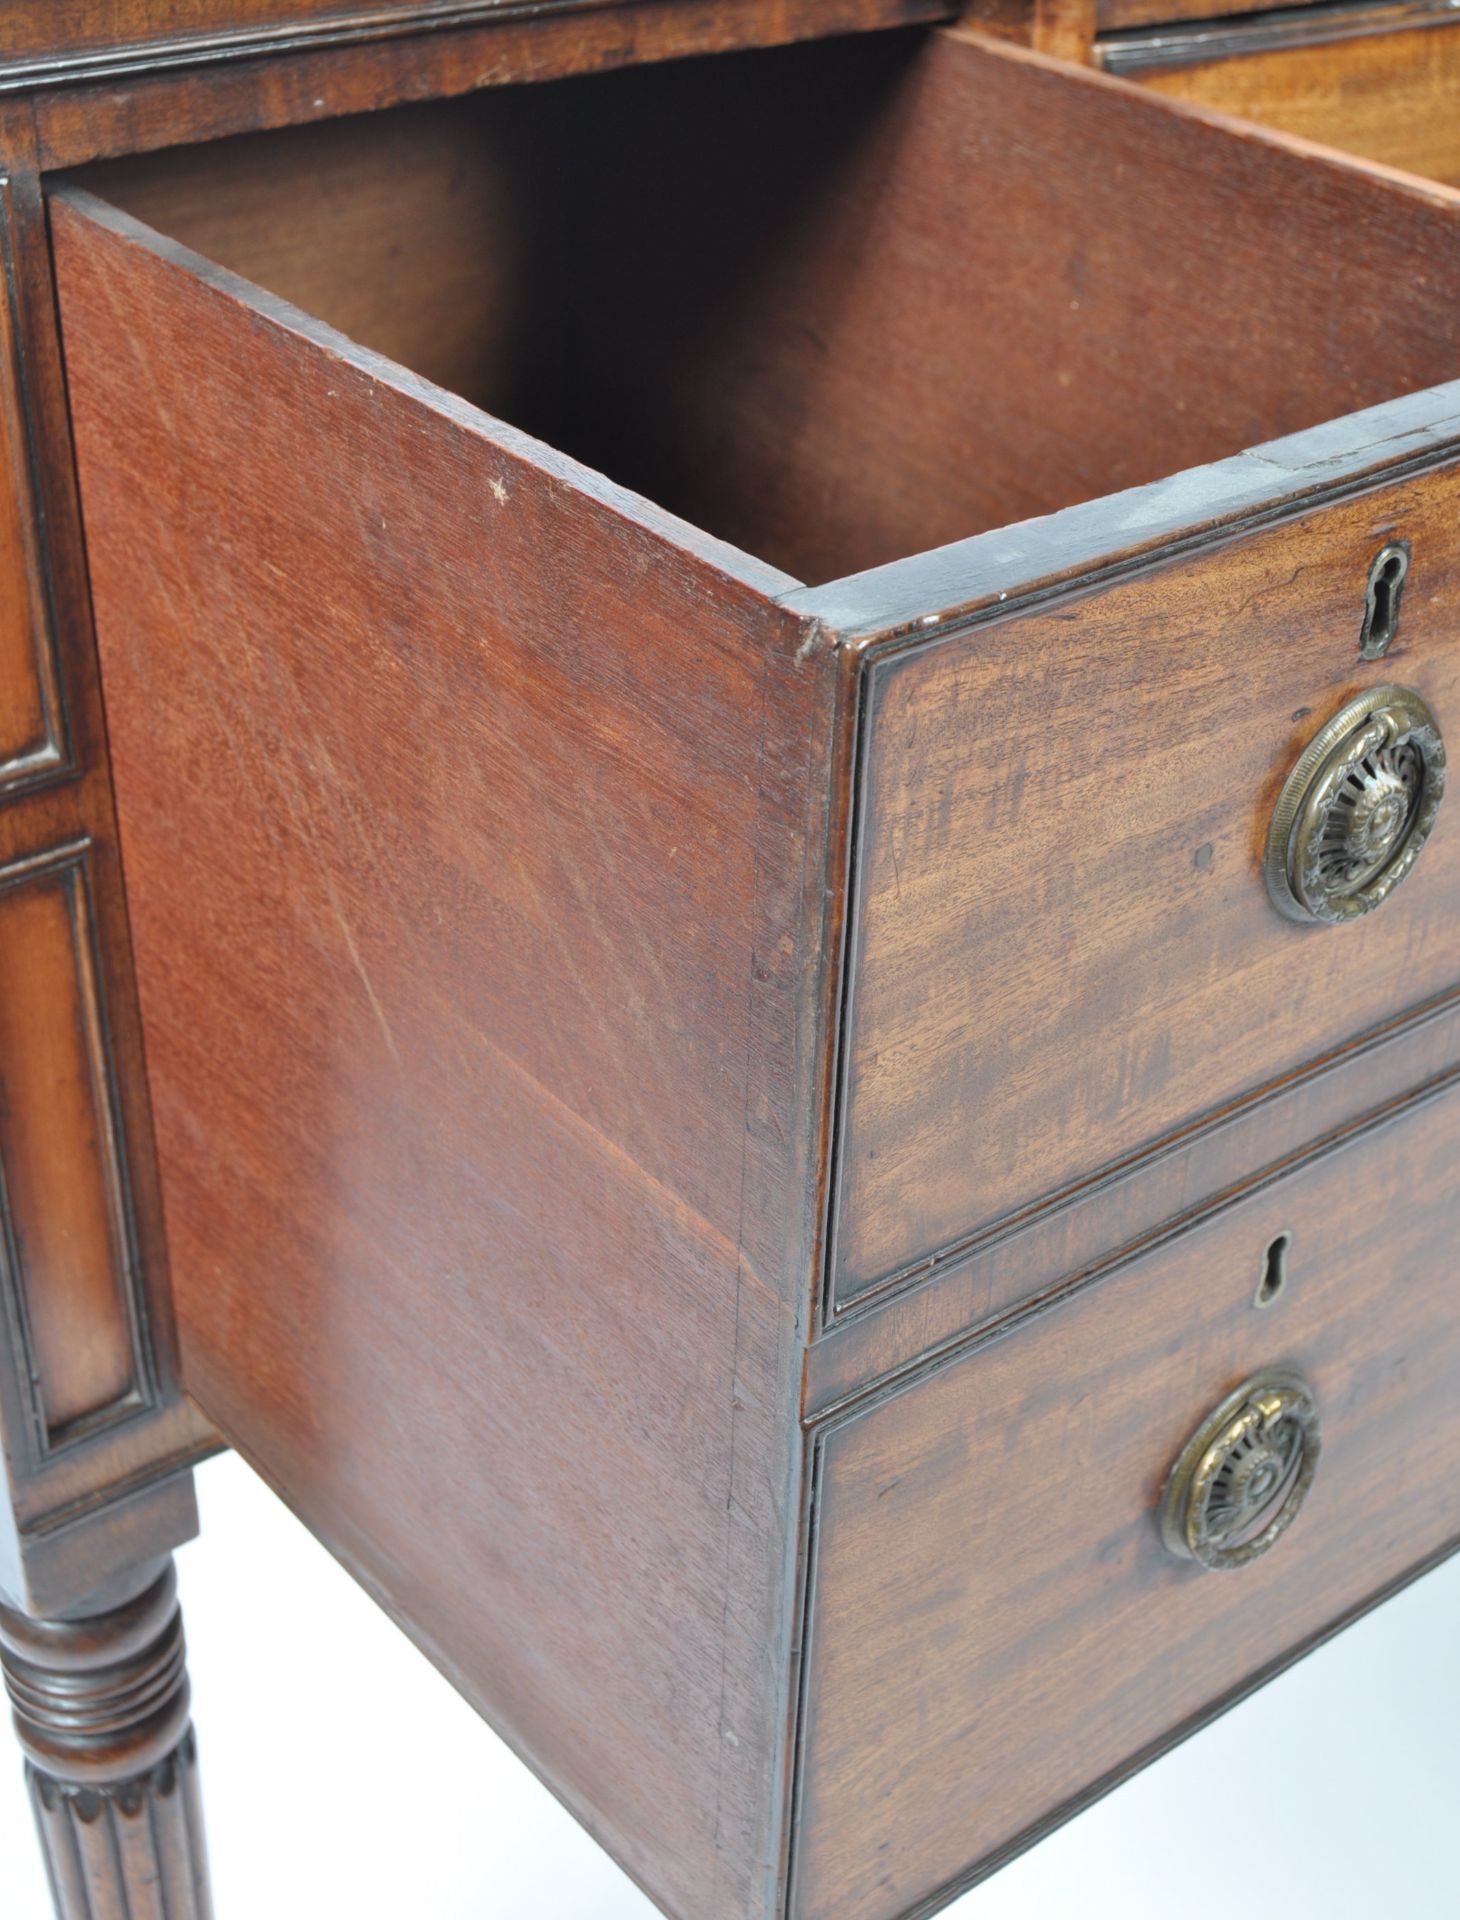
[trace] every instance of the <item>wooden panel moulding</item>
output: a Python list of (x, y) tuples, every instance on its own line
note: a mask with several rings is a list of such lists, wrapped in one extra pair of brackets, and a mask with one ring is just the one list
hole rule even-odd
[(23, 323), (12, 234), (15, 221), (14, 188), (0, 161), (0, 795), (64, 771), (70, 758), (57, 657), (53, 599), (45, 541), (37, 514), (33, 441), (36, 428), (21, 349)]
[(0, 869), (0, 1194), (3, 1198), (6, 1280), (35, 1395), (38, 1437), (47, 1451), (132, 1410), (147, 1397), (147, 1358), (135, 1243), (121, 1145), (114, 1066), (98, 973), (88, 847), (83, 843)]
[(215, 1441), (203, 1419), (179, 1399), (151, 1138), (72, 462), (46, 221), (28, 104), (0, 100), (0, 891), (0, 1473), (0, 1598), (45, 1611), (71, 1607), (137, 1556), (156, 1556), (191, 1535), (197, 1521), (186, 1466)]

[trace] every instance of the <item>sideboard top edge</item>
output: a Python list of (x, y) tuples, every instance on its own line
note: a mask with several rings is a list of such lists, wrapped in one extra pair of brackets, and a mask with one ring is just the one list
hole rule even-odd
[[(0, 93), (26, 93), (184, 75), (237, 62), (365, 47), (376, 43), (511, 25), (541, 25), (576, 15), (632, 11), (642, 0), (423, 0), (417, 5), (336, 10), (325, 15), (103, 43), (71, 52), (53, 49), (0, 59)], [(954, 16), (954, 0), (869, 0), (867, 27), (896, 26)], [(670, 13), (690, 10), (695, 0), (656, 0), (657, 9)], [(744, 45), (772, 44), (785, 36), (751, 30)], [(756, 0), (744, 0), (747, 18), (757, 11)], [(828, 33), (846, 30), (834, 15)]]

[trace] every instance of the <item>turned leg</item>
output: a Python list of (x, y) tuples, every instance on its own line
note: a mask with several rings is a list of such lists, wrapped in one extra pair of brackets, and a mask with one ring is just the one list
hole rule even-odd
[(0, 1655), (60, 1920), (209, 1920), (210, 1907), (183, 1635), (173, 1562), (169, 1558), (64, 1618), (36, 1619), (0, 1605)]

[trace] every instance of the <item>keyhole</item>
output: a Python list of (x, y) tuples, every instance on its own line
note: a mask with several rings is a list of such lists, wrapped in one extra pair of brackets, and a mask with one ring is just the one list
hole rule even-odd
[(1262, 1274), (1254, 1299), (1254, 1305), (1259, 1309), (1271, 1306), (1280, 1296), (1287, 1284), (1287, 1260), (1292, 1238), (1289, 1232), (1278, 1234), (1266, 1250)]
[(1410, 552), (1406, 542), (1392, 542), (1382, 547), (1370, 566), (1366, 598), (1366, 608), (1360, 642), (1360, 657), (1364, 659), (1380, 659), (1387, 653), (1397, 631), (1402, 590), (1410, 566)]

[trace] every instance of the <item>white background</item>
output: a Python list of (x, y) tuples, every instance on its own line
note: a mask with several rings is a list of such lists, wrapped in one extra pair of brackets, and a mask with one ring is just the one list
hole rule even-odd
[[(203, 1538), (179, 1554), (219, 1920), (656, 1920), (651, 1906), (250, 1472), (231, 1455), (200, 1469)], [(959, 1920), (1460, 1920), (1460, 1559), (1403, 1593), (946, 1911)], [(0, 1915), (5, 1920), (47, 1920), (50, 1912), (18, 1769), (0, 1750)]]

